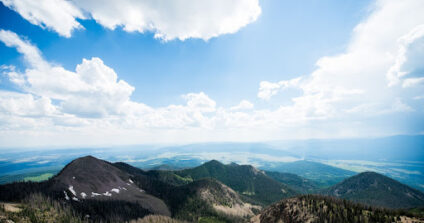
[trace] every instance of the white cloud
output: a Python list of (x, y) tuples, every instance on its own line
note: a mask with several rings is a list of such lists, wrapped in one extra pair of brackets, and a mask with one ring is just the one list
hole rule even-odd
[[(206, 115), (216, 110), (216, 102), (208, 97), (204, 92), (181, 95), (186, 101), (186, 105), (172, 105), (154, 109), (142, 103), (129, 100), (134, 88), (123, 80), (118, 80), (118, 76), (113, 69), (105, 65), (100, 58), (83, 59), (81, 64), (77, 65), (75, 71), (69, 71), (60, 66), (51, 64), (43, 59), (39, 50), (28, 41), (24, 40), (14, 33), (9, 31), (0, 30), (0, 40), (10, 47), (14, 47), (24, 56), (29, 68), (22, 72), (18, 72), (7, 66), (3, 67), (4, 72), (8, 75), (10, 80), (22, 89), (24, 93), (1, 92), (0, 97), (5, 99), (0, 103), (0, 111), (9, 116), (52, 116), (48, 119), (55, 125), (63, 126), (94, 125), (110, 127), (118, 125), (127, 128), (177, 128), (196, 127), (209, 128), (213, 126), (212, 119)], [(51, 100), (57, 100), (56, 105), (51, 104)]]
[(0, 40), (10, 47), (16, 47), (18, 51), (23, 55), (30, 68), (26, 69), (23, 73), (12, 71), (8, 73), (10, 80), (24, 89), (27, 92), (42, 97), (60, 100), (59, 108), (63, 112), (80, 116), (96, 117), (111, 114), (119, 114), (122, 108), (129, 100), (134, 88), (124, 81), (118, 79), (117, 75), (114, 70), (104, 65), (102, 60), (98, 58), (84, 59), (81, 64), (77, 65), (75, 72), (67, 70), (60, 66), (50, 64), (43, 59), (38, 49), (27, 41), (22, 40), (19, 36), (12, 32), (8, 31), (0, 30)]
[(406, 88), (424, 84), (424, 77), (419, 77), (421, 78), (408, 78), (403, 81), (402, 87)]
[(183, 98), (187, 100), (187, 106), (191, 109), (198, 111), (205, 112), (211, 112), (215, 111), (216, 102), (209, 98), (205, 93), (201, 92), (197, 94), (193, 93), (191, 93), (184, 95), (183, 94)]
[(415, 100), (419, 100), (424, 99), (424, 95), (419, 95), (412, 98)]
[(396, 98), (394, 102), (391, 107), (391, 112), (409, 112), (414, 111), (414, 109), (408, 105), (403, 102), (402, 101), (400, 98)]
[(37, 99), (30, 94), (24, 94), (5, 91), (0, 91), (0, 112), (6, 114), (17, 116), (47, 116), (52, 114), (56, 112), (56, 108), (51, 103), (50, 99), (45, 97), (41, 97)]
[[(4, 30), (0, 30), (0, 41), (2, 41), (6, 46), (11, 47), (15, 47), (19, 53), (20, 53), (24, 56), (26, 61), (30, 66), (35, 67), (35, 66), (39, 67), (43, 67), (47, 65), (42, 58), (38, 49), (26, 40), (21, 39), (17, 34), (10, 31)], [(9, 69), (14, 67), (7, 66), (3, 65), (3, 68)]]
[(47, 28), (55, 31), (61, 35), (61, 36), (70, 37), (72, 30), (82, 28), (81, 24), (75, 19), (84, 19), (84, 17), (80, 9), (79, 9), (73, 4), (69, 1), (61, 0), (42, 0), (38, 1), (26, 0), (0, 0), (4, 5), (14, 10), (19, 13), (22, 17), (31, 23), (39, 26), (43, 28)]
[(63, 36), (69, 37), (74, 29), (81, 28), (81, 24), (75, 19), (85, 19), (83, 13), (92, 18), (105, 27), (112, 30), (118, 27), (122, 27), (126, 32), (138, 32), (142, 33), (146, 31), (153, 32), (156, 38), (167, 40), (177, 39), (184, 40), (190, 38), (200, 38), (206, 40), (224, 34), (236, 33), (239, 29), (256, 20), (261, 12), (258, 0), (207, 0), (203, 1), (193, 0), (145, 0), (139, 1), (125, 0), (117, 1), (109, 0), (105, 1), (65, 0), (45, 0), (41, 1), (21, 0), (1, 0), (4, 4), (18, 12), (21, 16), (29, 21), (33, 24), (52, 29)]
[(209, 129), (213, 128), (213, 123), (212, 118), (208, 115), (215, 111), (216, 102), (210, 99), (205, 93), (201, 92), (199, 93), (190, 93), (182, 96), (186, 101), (186, 105), (170, 105), (166, 107), (151, 109), (142, 116), (136, 116), (134, 121), (139, 123), (141, 126), (151, 128), (159, 128), (164, 129), (168, 128), (172, 129), (191, 128), (204, 128)]
[(301, 81), (294, 85), (286, 84), (291, 81), (281, 81), (277, 83), (261, 82), (257, 96), (266, 100), (288, 86), (295, 86), (303, 90), (303, 95), (292, 99), (292, 105), (284, 107), (285, 112), (296, 111), (298, 118), (302, 116), (306, 119), (334, 119), (344, 117), (343, 120), (349, 120), (349, 115), (366, 111), (375, 114), (388, 114), (398, 112), (407, 112), (415, 110), (408, 103), (415, 96), (422, 94), (422, 90), (404, 92), (402, 89), (390, 87), (396, 80), (402, 77), (408, 77), (403, 83), (404, 88), (422, 83), (421, 77), (417, 78), (411, 77), (413, 72), (423, 71), (424, 41), (424, 25), (424, 2), (419, 0), (393, 1), (386, 1), (380, 0), (375, 3), (375, 8), (369, 17), (355, 27), (351, 40), (345, 52), (335, 56), (323, 57), (316, 62), (317, 69), (308, 76), (304, 76)]
[(286, 81), (281, 81), (276, 83), (265, 81), (260, 82), (260, 86), (259, 91), (257, 95), (260, 98), (265, 100), (269, 100), (272, 96), (278, 93), (278, 92), (290, 87), (298, 87), (300, 83), (301, 79), (302, 78), (296, 78)]
[(253, 109), (254, 107), (254, 105), (250, 102), (247, 100), (242, 100), (239, 104), (230, 108), (231, 111), (246, 110)]
[(421, 24), (412, 29), (410, 32), (403, 36), (398, 40), (399, 44), (398, 51), (396, 57), (395, 62), (388, 72), (387, 77), (389, 81), (389, 86), (392, 86), (398, 83), (403, 79), (404, 79), (402, 86), (405, 87), (411, 87), (423, 82), (424, 78), (424, 24)]

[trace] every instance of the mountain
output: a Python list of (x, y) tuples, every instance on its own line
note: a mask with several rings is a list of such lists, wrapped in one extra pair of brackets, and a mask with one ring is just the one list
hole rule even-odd
[(319, 184), (320, 187), (324, 187), (331, 186), (335, 184), (340, 182), (348, 177), (355, 175), (357, 173), (316, 162), (302, 160), (300, 161), (280, 163), (275, 165), (265, 166), (261, 168), (268, 171), (273, 171), (286, 173), (290, 173), (298, 175), (307, 179), (312, 180)]
[[(154, 174), (155, 172), (173, 173), (168, 171), (144, 171), (129, 165), (122, 164), (113, 164), (88, 156), (73, 161), (62, 170), (57, 176), (52, 179), (54, 186), (64, 190), (65, 197), (69, 196), (69, 199), (85, 199), (91, 194), (90, 199), (108, 199), (129, 201), (137, 203), (154, 214), (171, 216), (171, 210), (173, 215), (186, 220), (195, 221), (199, 216), (219, 217), (219, 213), (240, 218), (252, 216), (262, 207), (255, 206), (241, 200), (238, 194), (229, 187), (214, 179), (200, 179), (181, 186), (176, 186), (170, 185), (165, 181), (158, 181)], [(187, 219), (187, 213), (190, 213), (191, 217)], [(126, 168), (119, 168), (119, 166), (126, 166)]]
[(320, 222), (385, 222), (389, 223), (396, 222), (424, 222), (421, 215), (415, 217), (414, 213), (394, 211), (385, 209), (373, 208), (339, 199), (315, 195), (304, 195), (302, 196), (286, 199), (276, 203), (263, 210), (260, 214), (252, 218), (251, 222), (258, 223), (268, 223), (283, 222), (300, 223), (307, 222), (311, 223)]
[[(53, 215), (65, 215), (62, 217), (75, 219), (87, 215), (93, 222), (126, 222), (132, 219), (141, 218), (149, 214), (154, 214), (168, 216), (192, 222), (197, 221), (237, 222), (244, 221), (259, 212), (262, 207), (255, 204), (229, 187), (215, 179), (205, 178), (190, 181), (180, 185), (174, 185), (160, 179), (156, 173), (164, 173), (173, 174), (173, 171), (145, 171), (124, 163), (110, 163), (90, 156), (86, 156), (75, 160), (66, 165), (57, 175), (50, 179), (39, 183), (31, 182), (18, 182), (0, 186), (0, 201), (20, 202), (27, 212), (40, 217), (39, 221), (44, 221), (44, 213), (41, 209), (32, 207), (48, 207)], [(34, 205), (34, 194), (39, 197)], [(65, 214), (64, 210), (69, 210)]]
[[(191, 222), (196, 222), (201, 218), (205, 220), (206, 218), (211, 219), (221, 220), (225, 222), (244, 221), (258, 213), (263, 207), (249, 203), (245, 200), (236, 192), (227, 186), (216, 180), (215, 179), (205, 178), (177, 188), (174, 192), (180, 195), (184, 194), (189, 196), (182, 197), (184, 199), (175, 199), (181, 201), (178, 206), (175, 207), (176, 212), (175, 216), (180, 219), (187, 220)], [(187, 216), (192, 216), (191, 218), (187, 218)]]
[[(381, 207), (407, 208), (423, 206), (423, 194), (387, 177), (374, 173), (364, 173), (351, 177), (332, 187), (318, 191), (333, 198), (298, 194), (317, 191), (317, 185), (312, 181), (290, 173), (266, 172), (249, 165), (240, 165), (233, 163), (226, 165), (214, 160), (205, 163), (195, 168), (171, 171), (165, 170), (152, 170), (146, 171), (124, 163), (110, 163), (91, 156), (86, 156), (72, 161), (53, 177), (43, 182), (17, 182), (0, 186), (0, 202), (13, 202), (21, 208), (22, 213), (10, 213), (0, 208), (0, 216), (9, 219), (31, 218), (33, 222), (79, 222), (111, 222), (127, 222), (137, 219), (149, 220), (145, 217), (150, 214), (168, 216), (167, 221), (174, 219), (191, 222), (246, 222), (252, 217), (260, 213), (256, 220), (271, 222), (280, 220), (294, 222), (312, 221), (326, 219), (330, 222), (349, 220), (356, 215), (363, 221), (392, 220), (400, 215), (389, 211), (362, 206), (341, 199), (347, 199)], [(285, 199), (264, 209), (265, 205)], [(419, 214), (422, 209), (416, 209)]]
[[(149, 214), (171, 215), (169, 208), (163, 200), (147, 192), (135, 184), (132, 180), (132, 176), (126, 172), (121, 170), (110, 163), (90, 156), (86, 156), (75, 160), (66, 165), (58, 174), (48, 180), (40, 182), (16, 182), (4, 185), (0, 185), (0, 201), (15, 202), (23, 206), (24, 213), (34, 219), (30, 222), (57, 222), (45, 220), (46, 214), (49, 215), (45, 210), (51, 209), (51, 218), (55, 219), (54, 215), (60, 215), (65, 214), (64, 218), (75, 216), (75, 218), (87, 218), (92, 222), (124, 222), (134, 219), (141, 218)], [(69, 210), (66, 215), (62, 210)], [(33, 197), (40, 197), (40, 199), (33, 199)]]
[(357, 202), (363, 203), (369, 205), (391, 208), (410, 208), (420, 206), (424, 206), (424, 194), (421, 192), (388, 177), (374, 172), (364, 172), (346, 179), (342, 182), (324, 190), (323, 194), (342, 198)]
[(204, 178), (213, 178), (218, 180), (231, 188), (241, 194), (263, 204), (269, 204), (278, 200), (298, 194), (298, 192), (286, 185), (273, 179), (265, 174), (265, 172), (257, 169), (250, 165), (239, 165), (235, 164), (225, 165), (215, 160), (213, 160), (203, 164), (203, 165), (190, 169), (186, 169), (172, 172), (179, 177), (186, 180), (196, 180)]
[(319, 187), (317, 183), (313, 181), (299, 176), (295, 174), (289, 173), (285, 173), (269, 171), (265, 171), (265, 174), (278, 181), (285, 184), (298, 191), (305, 194), (308, 193), (314, 193)]
[(135, 185), (128, 173), (122, 171), (106, 161), (100, 160), (91, 156), (87, 156), (75, 160), (63, 168), (61, 172), (51, 180), (53, 181), (52, 189), (60, 191), (63, 191), (63, 195), (66, 200), (72, 199), (76, 201), (89, 198), (91, 199), (106, 200), (119, 200), (132, 202), (140, 204), (143, 208), (147, 209), (153, 213), (163, 215), (170, 216), (170, 212), (165, 203), (161, 200), (147, 193), (141, 188)]
[(172, 212), (174, 217), (189, 221), (197, 221), (201, 218), (205, 221), (208, 219), (212, 221), (237, 222), (252, 216), (258, 212), (263, 207), (253, 204), (255, 202), (247, 199), (226, 185), (215, 179), (211, 178), (201, 178), (197, 180), (181, 180), (183, 178), (172, 171), (156, 171), (158, 170), (145, 171), (124, 163), (115, 163), (114, 165), (124, 171), (132, 175), (135, 183), (150, 193), (165, 200)]

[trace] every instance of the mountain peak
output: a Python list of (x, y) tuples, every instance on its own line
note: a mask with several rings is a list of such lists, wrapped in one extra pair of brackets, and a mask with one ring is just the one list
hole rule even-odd
[(412, 188), (384, 175), (374, 172), (364, 172), (346, 179), (340, 183), (331, 187), (327, 190), (326, 194), (370, 205), (391, 208), (407, 208), (424, 205), (424, 194), (419, 191)]
[(54, 184), (53, 189), (59, 192), (67, 200), (79, 201), (84, 199), (113, 200), (119, 200), (133, 202), (137, 202), (144, 208), (149, 210), (154, 213), (165, 215), (171, 215), (165, 203), (161, 200), (148, 194), (131, 179), (133, 176), (126, 172), (125, 172), (106, 161), (98, 159), (92, 156), (86, 156), (74, 160), (70, 163), (56, 176), (53, 179)]
[(225, 165), (220, 162), (212, 159), (211, 161), (207, 162), (200, 166), (191, 169), (187, 169), (176, 172), (181, 177), (190, 178), (194, 180), (198, 180), (204, 178), (214, 178), (218, 180), (231, 188), (235, 191), (245, 196), (255, 199), (259, 202), (265, 204), (269, 204), (285, 197), (291, 196), (297, 193), (297, 192), (286, 185), (275, 180), (266, 175), (263, 171), (261, 171), (250, 165)]
[(383, 177), (387, 177), (383, 175), (376, 172), (370, 171), (364, 171), (366, 172), (362, 172), (357, 175), (358, 176), (372, 176)]
[(209, 161), (204, 163), (204, 165), (224, 165), (224, 164), (216, 160), (211, 160)]
[(226, 165), (216, 160), (211, 160), (207, 162), (206, 162), (202, 165), (200, 165), (208, 169), (222, 169), (226, 168)]
[(88, 156), (84, 156), (77, 159), (75, 160), (88, 160), (86, 161), (93, 160), (99, 161), (101, 160), (91, 155), (86, 155)]
[(397, 181), (382, 174), (370, 171), (366, 171), (346, 179), (342, 182), (339, 184), (345, 183), (350, 184), (354, 184), (361, 188), (374, 187), (383, 187), (382, 189), (386, 189), (384, 187), (389, 187), (390, 185), (403, 187), (407, 187), (407, 186)]
[[(63, 168), (59, 175), (65, 175), (69, 174), (80, 175), (80, 174), (87, 175), (98, 174), (101, 172), (121, 172), (120, 170), (113, 166), (108, 162), (103, 160), (101, 160), (93, 156), (85, 156), (76, 159), (72, 161), (67, 165)], [(119, 176), (122, 176), (123, 173), (119, 173)]]

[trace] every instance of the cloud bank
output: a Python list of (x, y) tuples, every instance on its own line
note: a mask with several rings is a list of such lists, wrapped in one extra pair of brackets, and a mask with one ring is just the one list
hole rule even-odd
[(422, 114), (424, 108), (419, 105), (414, 109), (412, 104), (417, 104), (414, 100), (424, 95), (424, 27), (424, 2), (418, 0), (396, 1), (388, 1), (380, 0), (375, 3), (373, 12), (364, 21), (357, 25), (353, 31), (351, 40), (345, 52), (339, 55), (323, 57), (316, 62), (317, 68), (310, 74), (303, 77), (275, 82), (262, 81), (260, 85), (257, 97), (269, 101), (272, 96), (282, 92), (288, 88), (292, 87), (302, 90), (302, 95), (291, 99), (292, 105), (280, 108), (287, 110), (297, 110), (299, 115), (309, 119), (343, 118), (354, 115), (369, 116), (400, 112), (411, 112), (416, 110)]
[(140, 1), (124, 0), (117, 1), (111, 0), (104, 1), (66, 0), (44, 0), (40, 1), (22, 0), (1, 0), (4, 5), (14, 10), (31, 23), (38, 26), (52, 30), (65, 37), (70, 37), (73, 30), (84, 28), (77, 19), (93, 19), (99, 24), (106, 28), (113, 30), (119, 27), (128, 32), (153, 32), (155, 37), (167, 41), (175, 39), (184, 40), (190, 38), (198, 38), (206, 40), (220, 35), (234, 33), (243, 27), (255, 21), (261, 13), (261, 9), (258, 0), (208, 0), (204, 1), (192, 0), (144, 0)]

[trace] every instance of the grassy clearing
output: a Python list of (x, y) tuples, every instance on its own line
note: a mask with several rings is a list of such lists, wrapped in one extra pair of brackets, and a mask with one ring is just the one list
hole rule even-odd
[(52, 173), (45, 173), (37, 176), (32, 176), (26, 177), (25, 176), (24, 181), (29, 181), (38, 182), (42, 181), (47, 180), (53, 176), (55, 175)]

